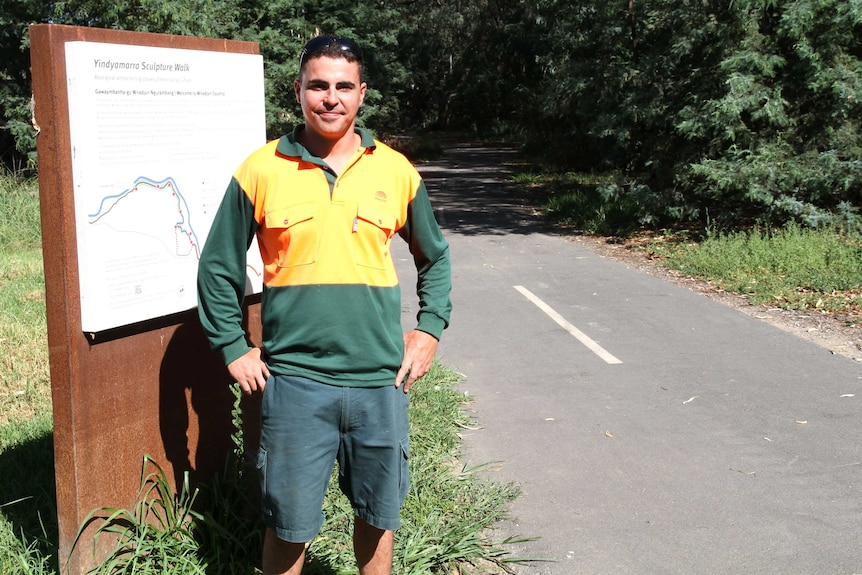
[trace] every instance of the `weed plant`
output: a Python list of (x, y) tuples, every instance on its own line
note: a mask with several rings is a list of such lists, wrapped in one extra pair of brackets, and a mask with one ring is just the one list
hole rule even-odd
[(94, 575), (153, 575), (172, 574), (205, 575), (207, 571), (198, 559), (197, 552), (198, 547), (193, 530), (193, 520), (201, 517), (192, 509), (197, 492), (190, 490), (187, 473), (179, 493), (174, 495), (171, 482), (161, 467), (150, 456), (144, 456), (140, 490), (133, 510), (106, 508), (94, 510), (86, 517), (77, 534), (74, 546), (80, 544), (84, 531), (94, 524), (93, 548), (98, 548), (100, 538), (107, 536), (114, 544), (102, 562), (88, 573)]

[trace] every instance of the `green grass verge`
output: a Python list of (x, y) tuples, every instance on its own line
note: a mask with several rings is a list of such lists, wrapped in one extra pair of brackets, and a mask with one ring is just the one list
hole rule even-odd
[(0, 357), (0, 572), (5, 575), (55, 573), (57, 569), (55, 554), (57, 533), (54, 487), (51, 403), (48, 369), (44, 293), (37, 190), (36, 180), (20, 181), (10, 174), (0, 174), (0, 318), (0, 346), (4, 350)]
[(0, 246), (4, 246), (4, 252), (24, 246), (32, 248), (40, 248), (40, 219), (38, 199), (38, 185), (35, 178), (21, 180), (13, 174), (4, 171), (0, 168), (0, 223)]
[(714, 234), (698, 242), (679, 241), (680, 236), (672, 237), (673, 242), (662, 238), (643, 244), (666, 266), (683, 274), (704, 279), (727, 291), (743, 295), (753, 303), (795, 310), (817, 311), (847, 317), (849, 321), (862, 316), (862, 239), (857, 235), (848, 235), (832, 228), (812, 229), (789, 224), (782, 228), (771, 230), (748, 230)]
[[(4, 350), (0, 357), (0, 425), (26, 420), (51, 411), (50, 392), (48, 380), (47, 349), (43, 276), (41, 251), (33, 248), (21, 248), (14, 251), (3, 251), (0, 255), (0, 303), (4, 319), (0, 324), (0, 346)], [(0, 427), (0, 440), (4, 433), (4, 427)]]

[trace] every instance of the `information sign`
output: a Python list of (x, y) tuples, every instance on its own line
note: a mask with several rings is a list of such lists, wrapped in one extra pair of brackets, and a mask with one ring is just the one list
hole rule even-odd
[[(196, 304), (196, 275), (200, 253), (233, 170), (248, 154), (265, 143), (263, 61), (260, 55), (77, 41), (65, 45), (71, 151), (80, 288), (82, 332), (97, 332), (192, 309)], [(256, 243), (249, 249), (247, 293), (260, 292), (263, 268)]]

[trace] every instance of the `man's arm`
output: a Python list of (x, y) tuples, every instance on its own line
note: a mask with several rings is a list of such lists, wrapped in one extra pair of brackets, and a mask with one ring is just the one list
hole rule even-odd
[(257, 229), (253, 205), (234, 177), (229, 185), (215, 218), (201, 255), (198, 271), (198, 310), (201, 323), (212, 348), (222, 356), (230, 372), (246, 393), (263, 388), (268, 371), (260, 358), (260, 350), (251, 349), (242, 325), (243, 318), (242, 305), (245, 296), (246, 282), (246, 253)]
[(418, 273), (417, 288), (419, 303), (416, 329), (406, 334), (404, 339), (405, 351), (401, 367), (396, 377), (396, 388), (403, 383), (406, 393), (414, 382), (430, 370), (442, 332), (448, 326), (451, 309), (451, 270), (449, 247), (435, 219), (424, 183), (420, 183), (417, 193), (409, 207), (407, 223), (399, 232), (408, 243)]

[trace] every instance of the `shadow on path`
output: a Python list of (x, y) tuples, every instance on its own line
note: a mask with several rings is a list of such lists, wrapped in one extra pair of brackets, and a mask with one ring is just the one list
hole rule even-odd
[(440, 226), (449, 232), (467, 235), (490, 235), (552, 233), (551, 227), (545, 223), (536, 206), (538, 202), (527, 194), (522, 187), (509, 181), (510, 176), (517, 171), (518, 152), (516, 148), (495, 147), (458, 143), (447, 148), (442, 159), (417, 165), (426, 184)]

